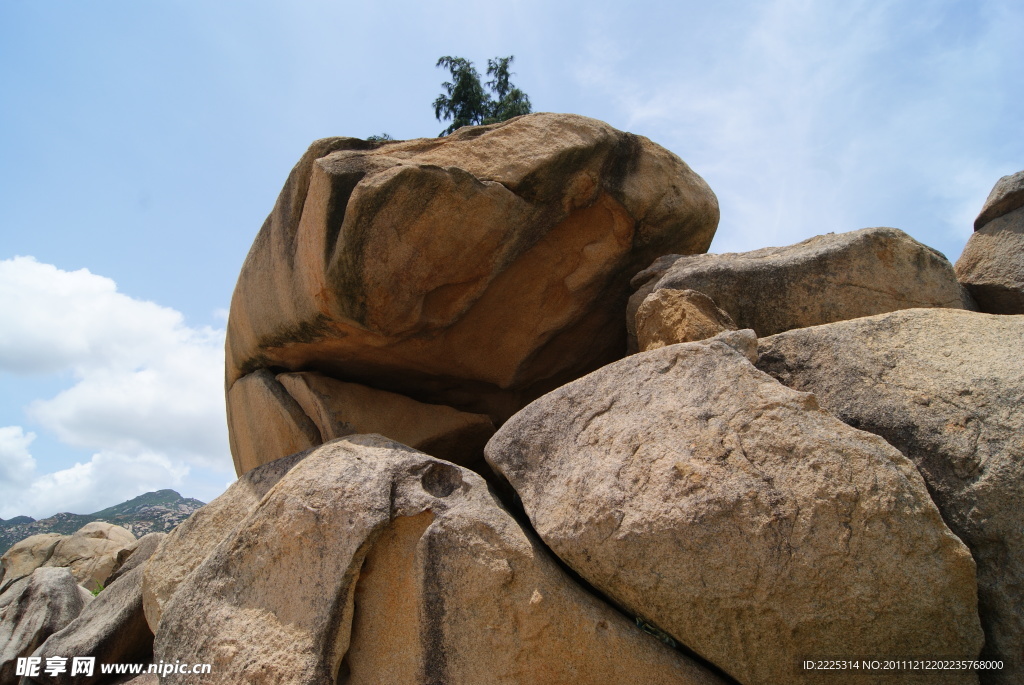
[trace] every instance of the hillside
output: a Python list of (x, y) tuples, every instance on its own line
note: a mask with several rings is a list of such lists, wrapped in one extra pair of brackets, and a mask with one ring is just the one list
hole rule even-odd
[(29, 536), (42, 533), (55, 533), (70, 535), (83, 526), (93, 521), (103, 521), (119, 525), (129, 530), (137, 537), (153, 532), (167, 532), (186, 519), (205, 503), (191, 498), (184, 498), (174, 490), (165, 489), (144, 494), (130, 500), (90, 514), (76, 514), (64, 512), (39, 520), (26, 516), (18, 516), (8, 520), (0, 519), (0, 550), (6, 551), (13, 544)]

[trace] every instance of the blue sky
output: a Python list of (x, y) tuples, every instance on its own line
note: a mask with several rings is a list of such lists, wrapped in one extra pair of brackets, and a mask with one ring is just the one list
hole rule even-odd
[(233, 478), (224, 425), (221, 370), (224, 317), (238, 270), (288, 171), (311, 140), (328, 135), (430, 137), (443, 129), (430, 107), (446, 75), (433, 66), (440, 55), (464, 56), (483, 68), (488, 57), (515, 54), (513, 81), (530, 95), (536, 111), (578, 112), (649, 137), (680, 155), (709, 182), (721, 202), (722, 220), (711, 251), (738, 251), (792, 243), (816, 234), (882, 225), (898, 227), (956, 260), (988, 191), (1000, 176), (1023, 169), (1024, 5), (1016, 1), (824, 2), (789, 0), (694, 2), (510, 2), (494, 3), (418, 2), (48, 1), (0, 0), (0, 452), (0, 517), (92, 511), (162, 486), (208, 501)]

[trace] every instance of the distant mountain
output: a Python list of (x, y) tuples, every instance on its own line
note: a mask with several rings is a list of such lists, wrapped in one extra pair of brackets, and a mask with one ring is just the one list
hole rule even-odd
[(4, 552), (15, 543), (29, 536), (42, 533), (55, 533), (70, 535), (91, 521), (103, 521), (119, 525), (129, 530), (137, 537), (153, 532), (164, 532), (169, 531), (205, 504), (201, 501), (190, 498), (184, 498), (174, 490), (166, 489), (144, 494), (122, 503), (91, 514), (60, 513), (38, 521), (26, 516), (18, 516), (9, 520), (0, 519), (0, 549)]

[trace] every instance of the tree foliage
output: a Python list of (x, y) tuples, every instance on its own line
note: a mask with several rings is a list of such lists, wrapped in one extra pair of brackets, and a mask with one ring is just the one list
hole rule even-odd
[(442, 56), (435, 66), (448, 69), (452, 79), (441, 84), (448, 94), (440, 94), (434, 103), (435, 115), (438, 121), (451, 121), (450, 126), (439, 134), (445, 136), (464, 126), (495, 123), (532, 112), (531, 104), (527, 95), (511, 83), (509, 67), (515, 56), (489, 59), (487, 73), (493, 79), (482, 85), (479, 74), (471, 62), (461, 57)]

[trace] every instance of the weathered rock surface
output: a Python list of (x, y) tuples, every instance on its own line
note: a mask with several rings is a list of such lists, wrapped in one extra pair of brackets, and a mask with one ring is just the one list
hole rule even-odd
[(27, 657), (52, 634), (64, 628), (80, 613), (91, 595), (77, 584), (70, 569), (41, 567), (33, 571), (28, 581), (15, 598), (0, 609), (0, 683), (14, 683), (18, 680), (15, 674), (17, 658)]
[[(912, 462), (877, 436), (847, 426), (818, 407), (814, 396), (784, 387), (720, 340), (671, 346), (625, 358), (546, 395), (519, 412), (500, 429), (486, 447), (487, 459), (516, 489), (535, 528), (554, 553), (615, 602), (650, 621), (745, 684), (819, 682), (823, 676), (797, 670), (798, 659), (816, 655), (893, 654), (976, 656), (981, 648), (974, 565), (966, 546), (947, 529)], [(975, 674), (928, 673), (927, 682), (976, 682)], [(911, 682), (904, 674), (893, 674), (876, 682)]]
[(186, 576), (208, 557), (219, 543), (233, 531), (266, 494), (294, 464), (306, 457), (308, 451), (285, 457), (251, 470), (239, 478), (220, 496), (197, 511), (165, 537), (144, 567), (143, 580), (143, 604), (147, 622), (153, 632), (157, 632), (164, 607)]
[(975, 231), (979, 230), (989, 222), (1024, 206), (1024, 170), (1017, 173), (1001, 177), (990, 193), (981, 211), (975, 221), (974, 226)]
[[(718, 678), (638, 629), (624, 617), (579, 589), (496, 501), (479, 475), (378, 436), (351, 436), (320, 447), (294, 465), (179, 588), (167, 604), (155, 642), (155, 658), (213, 663), (212, 673), (203, 683), (581, 683), (600, 682), (721, 683)], [(169, 675), (163, 683), (187, 682), (186, 676)]]
[(495, 430), (493, 423), (487, 415), (462, 412), (447, 406), (422, 403), (401, 395), (341, 381), (313, 372), (282, 373), (276, 378), (316, 425), (324, 442), (355, 433), (365, 434), (376, 433), (439, 458), (465, 466), (471, 466), (481, 459), (483, 447)]
[(957, 276), (974, 298), (982, 311), (995, 314), (1024, 314), (1024, 206), (989, 221), (971, 235), (955, 267)]
[(237, 426), (240, 400), (231, 395), (238, 380), (258, 369), (311, 371), (502, 420), (536, 395), (620, 356), (625, 346), (620, 323), (631, 275), (665, 251), (705, 252), (718, 224), (718, 202), (706, 183), (676, 156), (646, 139), (578, 115), (535, 114), (488, 126), (465, 128), (448, 137), (379, 144), (344, 137), (316, 141), (295, 167), (245, 261), (232, 301), (226, 345), (229, 410)]
[(54, 549), (63, 537), (58, 534), (41, 534), (28, 537), (14, 544), (0, 559), (0, 593), (5, 592), (13, 583), (22, 578), (29, 576), (35, 569), (40, 567), (52, 556)]
[(313, 421), (269, 370), (259, 369), (235, 381), (227, 392), (227, 413), (230, 447), (236, 471), (240, 475), (280, 457), (309, 449), (322, 443), (323, 439)]
[(135, 545), (122, 551), (118, 556), (115, 571), (108, 577), (106, 585), (110, 585), (118, 579), (144, 564), (155, 552), (168, 533), (157, 532), (148, 534), (139, 539)]
[(955, 310), (910, 310), (780, 334), (761, 340), (759, 367), (793, 388), (814, 392), (824, 408), (851, 425), (878, 435), (897, 447), (917, 465), (949, 527), (970, 547), (977, 565), (980, 616), (986, 633), (985, 657), (1003, 659), (1008, 667), (1001, 673), (989, 672), (982, 680), (995, 683), (1024, 682), (1024, 413), (1024, 364), (1021, 360), (1024, 316), (1003, 317)]
[(648, 295), (658, 289), (694, 289), (710, 297), (741, 328), (751, 328), (761, 337), (789, 330), (909, 308), (923, 307), (976, 308), (970, 297), (959, 284), (951, 265), (941, 254), (894, 228), (870, 228), (844, 233), (817, 236), (791, 246), (766, 248), (744, 253), (710, 254), (660, 258), (631, 281), (637, 292), (632, 296), (629, 310), (635, 311)]
[(677, 290), (664, 288), (654, 291), (643, 300), (636, 313), (636, 334), (639, 351), (645, 351), (673, 344), (703, 340), (729, 330), (736, 330), (736, 326), (729, 315), (716, 306), (711, 298), (695, 290)]
[(87, 524), (70, 536), (65, 536), (58, 543), (44, 565), (51, 567), (69, 567), (78, 583), (89, 590), (99, 590), (105, 583), (117, 564), (118, 554), (123, 550), (135, 544), (137, 539), (124, 528), (108, 523), (98, 521)]
[[(94, 656), (97, 663), (142, 663), (148, 661), (152, 651), (153, 637), (145, 618), (142, 601), (142, 568), (136, 568), (102, 591), (81, 612), (73, 621), (61, 630), (52, 634), (32, 655), (44, 658), (58, 656)], [(36, 678), (35, 682), (73, 685), (90, 685), (110, 678), (97, 667), (92, 677), (73, 676), (67, 673), (50, 676), (44, 674)]]

